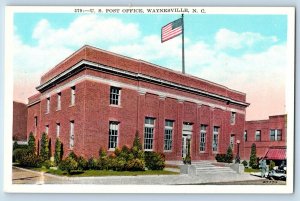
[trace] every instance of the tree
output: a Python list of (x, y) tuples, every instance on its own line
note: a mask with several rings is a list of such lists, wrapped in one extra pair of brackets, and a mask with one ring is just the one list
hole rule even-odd
[(46, 133), (43, 133), (42, 136), (41, 142), (41, 146), (40, 155), (43, 161), (48, 160), (49, 160), (49, 143), (48, 138)]
[(139, 159), (144, 160), (144, 152), (142, 148), (142, 143), (141, 145), (140, 138), (137, 130), (135, 136), (133, 143), (132, 150), (131, 148), (132, 152), (132, 153), (135, 159)]
[(275, 166), (275, 162), (272, 160), (271, 159), (269, 166), (269, 170), (273, 170)]
[(18, 148), (18, 144), (17, 141), (14, 141), (13, 146), (13, 150), (17, 149)]
[(233, 152), (231, 147), (229, 144), (225, 158), (226, 161), (224, 162), (231, 163), (232, 163), (233, 157)]
[(30, 132), (28, 142), (28, 150), (31, 152), (29, 153), (36, 154), (36, 145), (35, 138), (32, 132)]
[(133, 143), (133, 147), (136, 147), (140, 150), (142, 150), (142, 143), (141, 145), (139, 134), (137, 130), (135, 136)]
[(107, 155), (106, 151), (101, 147), (99, 150), (99, 158), (105, 158)]
[(258, 165), (257, 162), (256, 149), (256, 145), (254, 142), (251, 147), (251, 151), (249, 165), (251, 167), (254, 169), (256, 169)]
[(63, 153), (62, 149), (62, 145), (59, 139), (60, 138), (56, 138), (55, 149), (54, 160), (56, 165), (58, 165), (60, 162), (62, 158), (62, 153)]

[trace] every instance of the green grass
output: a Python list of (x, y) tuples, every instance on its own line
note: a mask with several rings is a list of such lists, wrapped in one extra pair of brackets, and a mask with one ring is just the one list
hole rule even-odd
[(260, 172), (260, 169), (259, 169), (245, 168), (244, 171), (246, 173), (256, 172)]
[(43, 167), (44, 168), (33, 168), (33, 170), (49, 173), (55, 175), (63, 176), (78, 177), (91, 177), (96, 176), (94, 177), (103, 176), (129, 176), (148, 175), (177, 175), (180, 173), (170, 171), (162, 170), (155, 170), (135, 171), (120, 171), (100, 170), (93, 170), (77, 171), (73, 171), (72, 170), (71, 175), (68, 175), (66, 171), (62, 171), (58, 169), (56, 170), (51, 169), (47, 169)]
[(130, 176), (147, 175), (168, 175), (179, 174), (174, 172), (162, 170), (155, 170), (137, 171), (117, 171), (99, 170), (89, 170), (85, 171), (83, 173), (74, 175), (75, 176), (113, 176)]

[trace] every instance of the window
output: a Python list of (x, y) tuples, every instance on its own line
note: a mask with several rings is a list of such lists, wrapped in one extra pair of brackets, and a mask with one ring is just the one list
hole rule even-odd
[(235, 134), (234, 136), (233, 133), (230, 137), (230, 145), (232, 150), (234, 150)]
[(164, 141), (164, 150), (172, 150), (172, 140), (173, 126), (174, 122), (169, 120), (166, 120), (165, 122), (165, 126)]
[(120, 105), (120, 89), (121, 88), (111, 87), (110, 92), (110, 104), (113, 105)]
[(231, 117), (230, 121), (231, 125), (234, 125), (236, 120), (236, 112), (231, 112)]
[(271, 129), (270, 132), (270, 141), (281, 141), (282, 139), (282, 137), (281, 130), (277, 129)]
[(218, 150), (218, 141), (219, 129), (221, 128), (214, 126), (213, 131), (213, 147), (212, 145), (213, 151), (217, 152)]
[(59, 137), (60, 133), (60, 123), (57, 123), (56, 126), (56, 136)]
[(245, 130), (244, 133), (244, 141), (247, 141), (247, 130)]
[(75, 86), (74, 86), (72, 87), (71, 88), (71, 105), (75, 105)]
[(45, 132), (48, 136), (49, 130), (49, 125), (46, 125), (45, 130)]
[(61, 93), (58, 93), (57, 96), (57, 110), (61, 110)]
[(36, 115), (34, 118), (34, 123), (36, 129), (38, 125), (38, 117)]
[(74, 145), (74, 137), (75, 139), (74, 126), (75, 126), (74, 123), (75, 125), (74, 121), (70, 121), (70, 149), (73, 149)]
[(260, 130), (256, 130), (255, 135), (255, 141), (261, 141), (261, 131)]
[(282, 139), (282, 134), (281, 130), (277, 130), (277, 141), (281, 141)]
[(205, 151), (206, 145), (206, 135), (207, 125), (201, 125), (200, 134), (200, 151)]
[(153, 147), (153, 143), (154, 129), (154, 118), (152, 118), (146, 117), (145, 120), (144, 138), (144, 150), (147, 151), (152, 151)]
[(113, 149), (117, 147), (118, 141), (118, 134), (119, 126), (119, 122), (110, 122), (109, 125), (109, 149)]
[(46, 113), (49, 113), (50, 111), (50, 97), (48, 97), (46, 101), (47, 101), (46, 104)]

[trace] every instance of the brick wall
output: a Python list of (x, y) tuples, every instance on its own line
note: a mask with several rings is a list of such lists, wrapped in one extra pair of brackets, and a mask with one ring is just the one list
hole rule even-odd
[[(278, 115), (276, 116), (270, 116), (268, 120), (246, 121), (245, 125), (245, 129), (247, 132), (247, 140), (245, 143), (244, 152), (245, 150), (245, 159), (249, 160), (251, 151), (251, 147), (254, 142), (256, 145), (257, 153), (257, 157), (264, 157), (269, 147), (277, 147), (275, 146), (283, 147), (281, 146), (286, 147), (286, 120), (287, 116), (285, 115)], [(282, 140), (278, 141), (271, 141), (270, 138), (270, 130), (272, 129), (280, 129), (282, 132)], [(255, 134), (256, 130), (260, 130), (261, 132), (261, 141), (255, 141)]]
[(14, 101), (13, 104), (13, 140), (20, 141), (27, 141), (27, 108), (26, 104)]
[[(235, 125), (230, 125), (230, 111), (223, 110), (216, 108), (212, 108), (206, 105), (201, 105), (168, 97), (161, 97), (157, 94), (145, 93), (141, 93), (135, 90), (121, 87), (121, 102), (120, 106), (110, 106), (109, 99), (111, 85), (87, 80), (76, 84), (76, 102), (75, 106), (70, 107), (71, 87), (59, 91), (61, 95), (61, 110), (57, 111), (57, 88), (52, 89), (53, 93), (49, 90), (41, 99), (41, 102), (29, 107), (30, 119), (28, 129), (34, 130), (32, 126), (34, 117), (40, 108), (40, 114), (37, 138), (41, 139), (41, 133), (45, 131), (45, 126), (49, 124), (49, 133), (48, 135), (51, 139), (52, 151), (54, 151), (54, 147), (56, 135), (56, 123), (60, 123), (60, 138), (64, 145), (64, 152), (66, 156), (69, 152), (70, 121), (74, 119), (75, 125), (75, 144), (74, 151), (78, 154), (86, 157), (97, 156), (100, 146), (108, 151), (108, 141), (109, 121), (115, 121), (120, 122), (119, 127), (118, 147), (122, 147), (124, 145), (131, 146), (136, 132), (138, 130), (143, 143), (144, 125), (144, 121), (145, 117), (155, 117), (154, 150), (166, 153), (166, 160), (181, 160), (182, 126), (182, 122), (188, 122), (193, 124), (193, 132), (191, 142), (191, 155), (193, 160), (213, 160), (216, 153), (212, 153), (212, 140), (213, 126), (220, 126), (219, 149), (218, 153), (226, 153), (230, 140), (230, 135), (234, 134), (237, 139), (242, 139), (244, 128), (244, 114), (237, 113)], [(164, 125), (166, 119), (174, 121), (173, 138), (173, 147), (171, 151), (164, 152)], [(207, 137), (206, 150), (201, 153), (199, 149), (200, 139), (200, 127), (201, 123), (207, 125)], [(50, 112), (46, 115), (46, 105), (47, 93), (52, 94), (50, 97)], [(110, 81), (120, 81), (120, 77), (116, 80), (111, 76), (105, 75)], [(122, 79), (122, 83), (133, 84), (131, 80)], [(237, 149), (235, 144), (234, 154), (236, 154)], [(59, 88), (64, 85), (62, 83), (56, 87)], [(71, 80), (67, 80), (63, 83), (67, 84)], [(99, 77), (105, 74), (98, 74)]]

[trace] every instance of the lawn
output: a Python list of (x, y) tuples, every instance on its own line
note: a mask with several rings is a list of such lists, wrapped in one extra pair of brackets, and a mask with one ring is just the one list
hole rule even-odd
[(95, 177), (102, 176), (129, 176), (148, 175), (177, 175), (180, 173), (170, 171), (162, 170), (155, 170), (135, 171), (121, 171), (101, 170), (94, 170), (76, 171), (72, 171), (70, 176), (69, 174), (68, 176), (67, 172), (59, 170), (50, 169), (42, 168), (34, 168), (33, 170), (39, 171), (61, 176), (81, 177), (90, 177), (97, 176)]
[(256, 172), (260, 172), (260, 169), (259, 169), (245, 168), (244, 171), (246, 173)]

